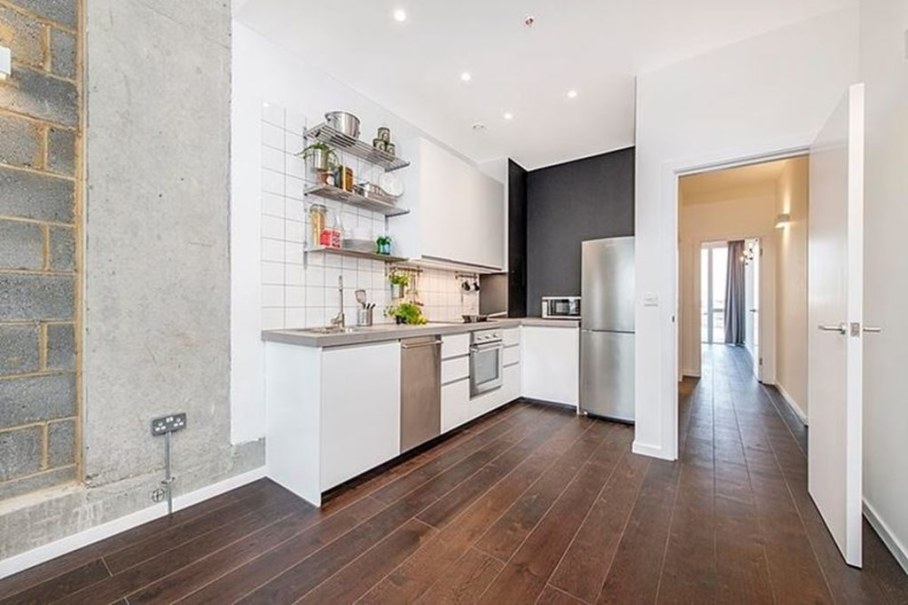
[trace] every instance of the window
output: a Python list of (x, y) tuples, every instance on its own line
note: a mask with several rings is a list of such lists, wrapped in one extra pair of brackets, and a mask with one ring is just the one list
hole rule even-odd
[(705, 243), (701, 249), (700, 273), (701, 339), (702, 343), (725, 343), (725, 304), (728, 252), (727, 242)]

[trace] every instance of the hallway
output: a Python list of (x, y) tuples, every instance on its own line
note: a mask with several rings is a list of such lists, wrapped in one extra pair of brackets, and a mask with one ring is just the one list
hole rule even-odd
[(659, 595), (676, 594), (674, 601), (703, 601), (712, 591), (712, 577), (716, 578), (714, 597), (720, 602), (774, 602), (908, 603), (908, 579), (872, 529), (865, 522), (864, 571), (846, 567), (807, 492), (807, 432), (775, 389), (758, 384), (752, 374), (750, 360), (744, 349), (722, 345), (704, 346), (701, 380), (685, 379), (681, 386), (680, 433), (680, 479)]

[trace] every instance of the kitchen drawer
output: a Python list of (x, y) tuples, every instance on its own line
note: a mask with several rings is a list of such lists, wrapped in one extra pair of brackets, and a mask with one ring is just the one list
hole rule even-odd
[(503, 365), (506, 366), (512, 365), (520, 361), (520, 346), (513, 346), (511, 347), (505, 347), (503, 354)]
[(443, 386), (441, 390), (441, 427), (442, 433), (449, 431), (466, 422), (471, 419), (470, 414), (469, 380), (462, 380)]
[(504, 368), (503, 377), (502, 397), (501, 405), (508, 403), (520, 397), (521, 393), (521, 371), (519, 365)]
[(444, 384), (469, 377), (469, 357), (456, 357), (458, 358), (448, 359), (443, 361), (441, 371), (441, 382)]
[(511, 328), (503, 331), (503, 338), (504, 346), (508, 347), (520, 344), (520, 328)]
[(448, 359), (454, 357), (469, 355), (470, 338), (470, 334), (456, 334), (442, 337), (442, 359)]

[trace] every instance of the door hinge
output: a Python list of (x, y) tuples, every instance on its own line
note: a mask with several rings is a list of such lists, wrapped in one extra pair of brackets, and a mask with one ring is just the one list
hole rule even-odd
[(761, 358), (763, 357), (759, 358), (759, 362), (758, 362), (761, 367), (763, 364), (763, 358)]

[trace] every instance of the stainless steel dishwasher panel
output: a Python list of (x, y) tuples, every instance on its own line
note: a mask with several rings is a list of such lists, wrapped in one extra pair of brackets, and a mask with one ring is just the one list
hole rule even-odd
[(405, 339), (401, 340), (401, 392), (400, 447), (401, 452), (407, 451), (439, 435), (441, 430), (441, 339), (435, 336)]

